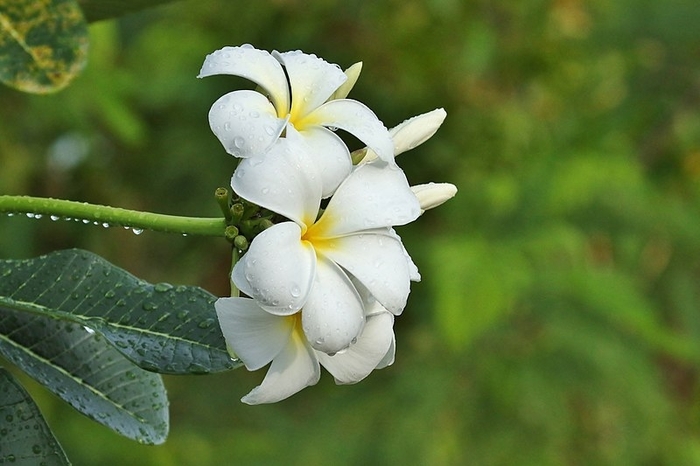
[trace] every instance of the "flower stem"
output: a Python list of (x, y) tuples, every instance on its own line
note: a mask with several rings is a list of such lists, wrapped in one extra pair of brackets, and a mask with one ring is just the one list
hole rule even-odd
[(107, 206), (90, 204), (82, 202), (24, 196), (0, 195), (0, 212), (12, 214), (26, 214), (48, 216), (55, 220), (61, 218), (78, 220), (110, 226), (121, 226), (137, 230), (149, 230), (190, 235), (223, 237), (226, 226), (225, 218), (204, 218), (177, 216), (137, 211)]

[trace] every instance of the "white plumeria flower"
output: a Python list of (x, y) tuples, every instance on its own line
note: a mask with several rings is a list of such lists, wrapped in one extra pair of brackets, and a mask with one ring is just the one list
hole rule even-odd
[(251, 405), (281, 401), (308, 386), (316, 384), (320, 377), (319, 362), (334, 376), (337, 384), (349, 384), (359, 382), (375, 369), (382, 368), (393, 363), (395, 344), (393, 325), (393, 315), (378, 306), (367, 306), (370, 311), (363, 330), (354, 344), (341, 354), (330, 355), (313, 349), (302, 327), (301, 318), (303, 312), (287, 316), (274, 315), (264, 310), (251, 298), (219, 298), (215, 304), (218, 320), (228, 346), (245, 365), (247, 369), (253, 371), (272, 363), (262, 383), (241, 399)]
[[(297, 51), (280, 53), (258, 50), (249, 45), (226, 47), (207, 56), (198, 77), (222, 74), (240, 76), (255, 82), (266, 94), (248, 90), (237, 90), (224, 95), (213, 104), (209, 113), (209, 120), (212, 130), (230, 154), (244, 158), (255, 157), (266, 152), (283, 133), (289, 123), (304, 137), (311, 149), (310, 153), (323, 179), (322, 192), (324, 197), (329, 196), (352, 169), (350, 153), (346, 145), (331, 129), (342, 129), (352, 134), (371, 148), (383, 160), (393, 164), (393, 146), (387, 129), (370, 109), (358, 101), (343, 98), (329, 100), (348, 78), (337, 65), (330, 64), (318, 57)], [(351, 68), (354, 78), (360, 71)], [(339, 95), (350, 90), (343, 87)]]
[(393, 314), (400, 314), (405, 306), (410, 289), (410, 281), (421, 278), (392, 227), (414, 221), (420, 214), (420, 206), (403, 173), (397, 166), (378, 161), (360, 165), (341, 183), (318, 220), (321, 197), (321, 179), (316, 168), (305, 153), (307, 149), (293, 128), (288, 128), (288, 138), (281, 139), (262, 156), (243, 160), (232, 179), (232, 187), (241, 197), (290, 219), (272, 226), (255, 237), (246, 253), (233, 269), (232, 278), (236, 286), (269, 313), (285, 316), (293, 314), (303, 307), (301, 325), (312, 346), (322, 352), (332, 354), (347, 348), (362, 331), (365, 313), (362, 300), (352, 279), (360, 283), (385, 308)]

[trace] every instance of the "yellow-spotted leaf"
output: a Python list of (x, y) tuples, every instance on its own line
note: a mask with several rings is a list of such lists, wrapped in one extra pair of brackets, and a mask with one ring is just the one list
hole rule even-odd
[(88, 37), (87, 26), (78, 3), (74, 0), (0, 0), (0, 81), (21, 91), (40, 94), (56, 92), (69, 84), (82, 70), (87, 59)]

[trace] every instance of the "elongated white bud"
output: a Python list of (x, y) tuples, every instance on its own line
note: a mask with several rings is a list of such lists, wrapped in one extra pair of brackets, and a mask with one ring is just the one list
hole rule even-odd
[[(411, 118), (389, 130), (390, 135), (394, 144), (395, 152), (395, 156), (414, 148), (426, 141), (435, 134), (447, 116), (446, 112), (442, 107), (434, 110)], [(363, 162), (368, 162), (378, 157), (375, 153), (369, 148)]]
[(431, 182), (429, 183), (412, 186), (411, 189), (418, 199), (422, 213), (423, 212), (438, 206), (455, 196), (457, 192), (457, 187), (450, 183), (435, 183)]

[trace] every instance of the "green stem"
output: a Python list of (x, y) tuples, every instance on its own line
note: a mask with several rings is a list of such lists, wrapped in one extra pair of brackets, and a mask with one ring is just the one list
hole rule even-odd
[(225, 218), (203, 218), (176, 216), (138, 211), (73, 201), (23, 196), (0, 195), (0, 212), (15, 214), (28, 214), (48, 216), (55, 220), (59, 218), (81, 220), (88, 222), (111, 226), (121, 226), (137, 230), (149, 230), (203, 236), (216, 236), (223, 237), (226, 225)]

